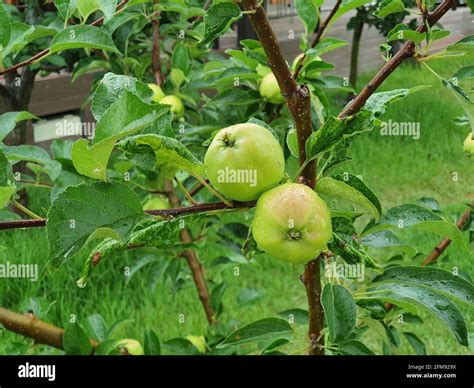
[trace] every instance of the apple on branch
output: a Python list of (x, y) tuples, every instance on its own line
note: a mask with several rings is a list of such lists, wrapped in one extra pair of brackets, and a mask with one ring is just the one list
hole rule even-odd
[(285, 165), (283, 152), (278, 141), (270, 131), (262, 126), (250, 123), (243, 123), (224, 128), (217, 133), (210, 145), (205, 156), (205, 164), (208, 178), (217, 189), (229, 198), (240, 201), (249, 201), (257, 199), (263, 192), (279, 184), (283, 177)]
[(332, 237), (332, 229), (330, 213), (326, 204), (312, 189), (302, 184), (292, 183), (287, 183), (265, 192), (259, 199), (256, 206), (255, 216), (252, 223), (252, 234), (259, 248), (265, 251), (273, 257), (294, 264), (305, 263), (318, 257), (322, 251), (327, 250), (327, 245)]

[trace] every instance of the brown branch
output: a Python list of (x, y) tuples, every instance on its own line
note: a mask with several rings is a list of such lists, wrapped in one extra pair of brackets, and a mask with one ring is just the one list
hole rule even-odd
[[(46, 322), (40, 320), (32, 314), (19, 314), (1, 307), (0, 308), (0, 323), (4, 326), (6, 330), (13, 332), (32, 339), (37, 343), (47, 345), (62, 350), (64, 349), (63, 343), (64, 329), (55, 326)], [(98, 345), (97, 341), (93, 340), (89, 340), (93, 349), (95, 349)]]
[(63, 340), (64, 330), (38, 319), (31, 314), (25, 315), (19, 314), (0, 307), (0, 322), (7, 330), (33, 339), (38, 343), (47, 345), (59, 349), (63, 349)]
[[(276, 36), (268, 20), (264, 10), (261, 4), (257, 4), (257, 0), (243, 0), (243, 4), (245, 9), (250, 12), (248, 16), (268, 58), (268, 64), (275, 76), (283, 95), (288, 103), (288, 107), (293, 118), (298, 136), (298, 143), (300, 152), (299, 159), (302, 165), (306, 160), (305, 143), (307, 138), (311, 135), (312, 129), (310, 111), (310, 93), (306, 86), (297, 84), (287, 64)], [(314, 188), (315, 184), (315, 161), (308, 164), (302, 173), (300, 182)]]
[[(32, 64), (40, 60), (50, 54), (50, 48), (41, 51), (34, 55), (28, 59), (17, 64), (9, 68), (0, 71), (0, 76), (13, 72), (19, 69)], [(106, 17), (102, 16), (90, 24), (90, 26), (100, 26), (104, 21)], [(129, 0), (122, 0), (117, 6), (115, 15), (122, 10), (123, 6), (129, 2)]]
[[(374, 77), (350, 103), (343, 109), (339, 115), (339, 118), (345, 118), (358, 112), (365, 104), (368, 99), (396, 68), (407, 59), (413, 57), (415, 53), (415, 44), (411, 41), (407, 41), (402, 47), (393, 57), (390, 61), (386, 63), (378, 73)], [(440, 20), (454, 5), (456, 1), (454, 0), (445, 0), (427, 17), (427, 21), (431, 27)], [(418, 32), (422, 33), (426, 32), (426, 24), (422, 22), (417, 29)]]
[[(214, 324), (217, 322), (216, 318), (216, 314), (213, 309), (211, 304), (211, 300), (205, 277), (203, 268), (195, 251), (191, 249), (188, 249), (183, 252), (183, 255), (187, 261), (189, 267), (191, 271), (193, 279), (197, 289), (199, 298), (203, 307), (209, 324)], [(168, 196), (171, 206), (176, 208), (180, 206), (181, 202), (174, 189), (172, 182), (168, 180), (165, 180), (165, 186), (168, 192)], [(186, 244), (190, 244), (194, 241), (191, 232), (187, 229), (183, 229), (180, 235), (181, 241)], [(198, 207), (203, 205), (194, 205)]]
[[(222, 202), (206, 203), (185, 207), (177, 207), (169, 209), (151, 210), (145, 212), (147, 214), (169, 218), (185, 215), (216, 211), (224, 210), (243, 209), (251, 208), (255, 206), (255, 201), (249, 202), (234, 202), (232, 207)], [(27, 228), (42, 227), (46, 226), (46, 219), (33, 219), (29, 220), (22, 220), (6, 221), (0, 222), (0, 230), (5, 230)], [(170, 195), (168, 191), (166, 195)]]
[[(307, 159), (305, 148), (306, 141), (312, 133), (312, 125), (310, 111), (310, 93), (306, 85), (298, 85), (286, 62), (275, 34), (261, 5), (254, 0), (242, 0), (243, 6), (249, 13), (249, 18), (267, 56), (269, 66), (272, 70), (276, 78), (282, 93), (286, 100), (296, 128), (299, 151), (299, 161), (301, 166)], [(320, 334), (324, 324), (324, 315), (320, 300), (321, 286), (319, 258), (306, 264), (303, 279), (307, 295), (309, 311), (309, 324), (308, 337), (310, 344), (309, 355), (323, 354), (324, 337)], [(314, 189), (316, 184), (316, 161), (308, 164), (299, 177), (298, 181)]]
[[(330, 23), (340, 7), (342, 0), (337, 0), (336, 3), (323, 23), (319, 27), (315, 37), (311, 44), (311, 48), (314, 48), (320, 42)], [(294, 74), (294, 78), (297, 79), (301, 72), (305, 61), (307, 57), (305, 53), (298, 63)]]
[[(434, 249), (431, 253), (423, 262), (420, 266), (425, 266), (435, 262), (448, 247), (451, 243), (453, 241), (446, 237), (441, 240), (440, 242)], [(465, 227), (471, 218), (472, 209), (468, 209), (463, 213), (457, 221), (456, 225), (461, 231)], [(474, 206), (474, 201), (470, 206)]]
[[(162, 82), (161, 73), (160, 48), (160, 21), (161, 13), (157, 12), (154, 16), (152, 22), (153, 37), (152, 52), (152, 68), (155, 81), (157, 85), (161, 86)], [(154, 4), (159, 4), (160, 0), (154, 0)]]
[(204, 185), (203, 184), (199, 182), (195, 187), (193, 187), (189, 193), (191, 197), (193, 197), (201, 191), (204, 187)]

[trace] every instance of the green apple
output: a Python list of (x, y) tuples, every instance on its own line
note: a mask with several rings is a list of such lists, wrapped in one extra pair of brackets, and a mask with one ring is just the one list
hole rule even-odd
[(296, 264), (305, 263), (318, 257), (321, 252), (327, 249), (327, 245), (332, 237), (332, 230), (330, 213), (326, 204), (313, 190), (303, 184), (291, 183), (286, 183), (264, 193), (258, 200), (252, 225), (252, 233), (258, 247), (277, 259)]
[(169, 105), (171, 106), (171, 112), (174, 113), (176, 118), (182, 118), (184, 114), (184, 106), (180, 98), (176, 96), (172, 95), (168, 95), (161, 99), (159, 103)]
[(281, 91), (275, 76), (273, 73), (269, 73), (262, 79), (260, 83), (259, 90), (261, 97), (274, 104), (284, 104), (285, 100), (281, 93)]
[(471, 156), (474, 157), (474, 134), (470, 132), (464, 142), (464, 151)]
[(158, 196), (154, 196), (147, 201), (143, 206), (143, 211), (152, 210), (168, 209), (171, 207), (167, 198), (161, 195)]
[(121, 341), (117, 344), (117, 348), (121, 349), (129, 355), (144, 355), (144, 353), (143, 349), (141, 345), (137, 340), (131, 339), (125, 339)]
[(185, 338), (192, 343), (197, 350), (201, 353), (205, 353), (207, 349), (206, 341), (204, 336), (201, 336), (189, 335)]
[(148, 85), (151, 90), (153, 91), (153, 95), (152, 100), (157, 103), (165, 97), (165, 95), (160, 86), (156, 84), (152, 83), (149, 83)]
[(220, 130), (216, 135), (210, 145), (205, 156), (205, 165), (208, 178), (215, 187), (226, 196), (232, 199), (240, 201), (248, 201), (256, 199), (265, 191), (279, 184), (284, 174), (285, 162), (283, 152), (278, 141), (270, 131), (262, 126), (250, 123), (244, 123), (231, 126)]

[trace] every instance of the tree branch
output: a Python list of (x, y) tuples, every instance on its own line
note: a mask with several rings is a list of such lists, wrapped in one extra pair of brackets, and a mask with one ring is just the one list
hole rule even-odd
[[(337, 0), (334, 6), (325, 20), (319, 27), (315, 37), (311, 44), (311, 48), (314, 48), (320, 42), (330, 23), (340, 7), (342, 0)], [(294, 74), (294, 78), (297, 79), (301, 72), (305, 61), (307, 57), (305, 53), (298, 63)]]
[[(261, 5), (254, 0), (242, 0), (244, 7), (249, 13), (249, 18), (267, 56), (269, 66), (272, 70), (279, 85), (281, 91), (286, 100), (295, 124), (299, 150), (299, 161), (301, 166), (307, 159), (305, 148), (306, 141), (313, 131), (310, 110), (310, 91), (305, 85), (298, 85), (286, 62), (275, 34)], [(321, 286), (319, 257), (306, 264), (303, 279), (307, 295), (309, 311), (309, 326), (308, 337), (310, 344), (309, 355), (323, 354), (323, 346), (324, 337), (320, 334), (324, 324), (324, 315), (320, 300)], [(316, 161), (308, 164), (299, 177), (298, 181), (314, 189), (316, 184)]]
[[(412, 57), (415, 53), (415, 44), (411, 41), (407, 41), (402, 47), (393, 57), (390, 61), (386, 63), (374, 77), (350, 103), (343, 109), (339, 115), (339, 118), (345, 118), (358, 112), (365, 104), (368, 99), (376, 90), (388, 77), (395, 69), (407, 59)], [(440, 20), (455, 4), (457, 0), (445, 0), (427, 17), (427, 21), (431, 27)], [(422, 33), (426, 32), (426, 24), (422, 23), (417, 29), (417, 31)]]
[[(425, 266), (430, 264), (436, 261), (447, 248), (448, 248), (452, 241), (446, 237), (441, 240), (440, 242), (434, 249), (431, 253), (423, 262), (420, 266)], [(469, 209), (464, 212), (456, 222), (456, 226), (461, 230), (465, 227), (471, 218), (472, 210), (473, 209)], [(474, 201), (470, 206), (474, 207)]]
[(63, 340), (64, 330), (38, 319), (31, 314), (25, 315), (19, 314), (0, 307), (0, 323), (8, 330), (33, 339), (38, 343), (47, 345), (59, 349), (63, 349)]
[[(19, 69), (32, 64), (40, 60), (50, 54), (50, 48), (41, 51), (31, 57), (30, 58), (11, 67), (0, 71), (0, 76), (13, 72)], [(117, 6), (115, 16), (119, 12), (121, 12), (123, 7), (131, 0), (122, 0)], [(100, 26), (104, 21), (106, 17), (102, 16), (90, 24), (90, 26)]]
[[(58, 327), (38, 319), (32, 314), (19, 314), (1, 307), (0, 308), (0, 323), (4, 326), (6, 330), (13, 332), (32, 339), (37, 343), (47, 345), (62, 350), (64, 349), (63, 343), (64, 329)], [(98, 344), (95, 340), (90, 340), (91, 345), (94, 350)]]
[[(251, 201), (249, 202), (233, 202), (233, 206), (230, 206), (222, 202), (208, 203), (199, 204), (187, 207), (177, 207), (169, 209), (152, 210), (146, 211), (147, 214), (169, 218), (171, 218), (184, 215), (215, 211), (228, 210), (247, 209), (255, 206), (255, 201)], [(0, 222), (0, 230), (5, 230), (27, 228), (42, 227), (46, 226), (46, 219), (34, 219), (30, 220), (24, 220), (6, 221)]]
[[(188, 249), (183, 252), (183, 255), (187, 261), (189, 267), (191, 271), (196, 288), (198, 292), (198, 295), (203, 307), (209, 324), (214, 324), (217, 322), (216, 318), (216, 314), (211, 304), (211, 300), (204, 273), (203, 268), (195, 251), (191, 249)], [(172, 182), (168, 180), (165, 180), (165, 187), (168, 192), (168, 196), (171, 206), (176, 208), (180, 206), (181, 202), (174, 189)], [(182, 242), (186, 244), (190, 244), (193, 242), (193, 238), (189, 229), (186, 228), (181, 231), (180, 236)], [(195, 207), (200, 206), (202, 207), (202, 205), (195, 205)]]

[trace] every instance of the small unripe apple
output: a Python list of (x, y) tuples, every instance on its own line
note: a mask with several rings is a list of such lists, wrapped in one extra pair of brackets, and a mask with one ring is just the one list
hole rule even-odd
[(222, 193), (229, 198), (240, 201), (248, 201), (256, 199), (265, 191), (279, 184), (284, 174), (285, 162), (283, 152), (278, 141), (269, 130), (257, 124), (243, 123), (224, 128), (217, 133), (210, 145), (205, 156), (205, 165), (208, 177), (212, 184)]
[(176, 96), (172, 95), (167, 95), (169, 96), (166, 96), (160, 100), (160, 104), (164, 104), (172, 106), (171, 107), (171, 112), (174, 113), (176, 118), (182, 118), (184, 114), (184, 106), (180, 98)]
[(149, 83), (148, 85), (151, 90), (153, 91), (153, 95), (152, 100), (157, 103), (165, 97), (165, 95), (163, 91), (159, 85), (153, 83)]
[(189, 335), (185, 338), (192, 343), (197, 350), (201, 353), (205, 353), (207, 348), (206, 342), (204, 336), (201, 336)]
[(470, 132), (464, 142), (464, 151), (472, 157), (474, 157), (474, 134)]
[(169, 201), (166, 197), (159, 195), (160, 196), (155, 196), (151, 198), (143, 205), (143, 211), (152, 210), (169, 209), (170, 207)]
[(274, 258), (294, 264), (305, 263), (318, 257), (322, 251), (327, 250), (327, 245), (332, 237), (332, 229), (330, 213), (326, 203), (312, 190), (303, 184), (287, 183), (263, 193), (258, 200), (252, 225), (252, 233), (258, 247)]
[(144, 353), (143, 349), (141, 345), (137, 340), (131, 339), (125, 339), (121, 341), (117, 344), (117, 348), (122, 349), (122, 350), (125, 354), (132, 355), (144, 355)]
[(281, 91), (275, 76), (273, 73), (269, 73), (262, 79), (260, 83), (259, 90), (261, 97), (274, 104), (283, 104), (285, 101), (284, 97), (281, 95)]

